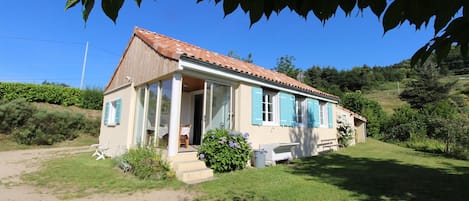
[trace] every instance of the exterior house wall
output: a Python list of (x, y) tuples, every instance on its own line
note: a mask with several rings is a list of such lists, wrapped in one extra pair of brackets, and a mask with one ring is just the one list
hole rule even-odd
[(124, 84), (130, 82), (126, 78), (130, 78), (133, 83), (137, 86), (155, 80), (155, 79), (169, 74), (177, 70), (178, 66), (178, 62), (172, 59), (169, 59), (159, 54), (139, 38), (134, 36), (129, 44), (123, 57), (107, 88), (111, 90)]
[(122, 87), (112, 91), (105, 94), (103, 102), (103, 108), (105, 108), (105, 104), (111, 101), (121, 99), (120, 118), (120, 124), (116, 125), (104, 125), (105, 109), (103, 109), (102, 120), (101, 124), (99, 140), (99, 144), (108, 148), (105, 154), (112, 157), (115, 156), (120, 155), (126, 151), (130, 146), (132, 142), (133, 132), (135, 103), (136, 95), (134, 88), (131, 84), (127, 84)]
[(366, 142), (366, 123), (357, 119), (356, 118), (355, 125), (356, 131), (355, 129), (356, 135), (356, 142), (358, 143), (362, 143)]
[(342, 117), (343, 118), (353, 127), (352, 132), (353, 130), (352, 139), (349, 141), (349, 145), (355, 145), (356, 143), (356, 129), (354, 123), (354, 119), (353, 114), (345, 110), (340, 107), (337, 107), (336, 112), (336, 117), (338, 118)]
[[(333, 116), (334, 128), (315, 128), (297, 127), (275, 126), (259, 126), (251, 124), (251, 86), (241, 83), (235, 91), (235, 129), (241, 132), (248, 132), (250, 135), (248, 141), (252, 143), (253, 149), (258, 149), (260, 144), (300, 142), (300, 145), (294, 149), (294, 155), (297, 157), (305, 157), (315, 155), (326, 150), (322, 147), (318, 146), (322, 141), (332, 140), (334, 144), (337, 144), (335, 124), (336, 118), (337, 117)], [(332, 109), (335, 110), (335, 103)], [(338, 149), (336, 147), (332, 149)]]

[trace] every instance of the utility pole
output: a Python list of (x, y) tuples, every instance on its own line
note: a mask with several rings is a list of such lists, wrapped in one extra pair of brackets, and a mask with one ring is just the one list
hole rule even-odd
[(88, 50), (88, 42), (87, 40), (86, 45), (85, 51), (83, 64), (82, 68), (82, 72), (80, 85), (80, 89), (83, 89), (84, 77), (85, 75), (86, 65)]
[(399, 81), (397, 83), (397, 94), (399, 95), (400, 94), (400, 90)]

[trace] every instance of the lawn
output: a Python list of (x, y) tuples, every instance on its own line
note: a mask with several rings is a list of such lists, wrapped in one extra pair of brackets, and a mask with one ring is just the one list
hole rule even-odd
[(138, 191), (151, 189), (174, 188), (179, 188), (184, 185), (177, 180), (167, 181), (141, 180), (130, 174), (124, 174), (121, 170), (117, 168), (114, 161), (110, 160), (101, 160), (97, 161), (90, 155), (93, 153), (82, 153), (71, 157), (56, 159), (43, 164), (43, 166), (39, 171), (23, 175), (22, 178), (25, 182), (47, 188), (49, 189), (61, 199), (66, 199), (82, 197), (95, 193), (132, 193)]
[(195, 185), (188, 186), (176, 181), (166, 182), (159, 182), (148, 180), (140, 180), (130, 175), (126, 175), (116, 168), (111, 160), (95, 161), (86, 153), (49, 162), (38, 172), (25, 175), (23, 180), (51, 189), (62, 198), (70, 198), (102, 192), (133, 192), (151, 189), (159, 189), (167, 187), (176, 188), (186, 188), (190, 191), (194, 191), (201, 196), (197, 200), (431, 200), (469, 200), (469, 161), (456, 160), (421, 152), (370, 139), (366, 143), (318, 156), (295, 160), (289, 164), (284, 164), (261, 169), (251, 168), (230, 173), (217, 174), (215, 180)]
[(62, 147), (70, 147), (83, 146), (87, 146), (98, 143), (98, 137), (96, 137), (84, 134), (79, 135), (76, 139), (72, 140), (65, 141), (51, 145), (30, 145), (18, 144), (14, 139), (12, 135), (8, 135), (2, 134), (0, 132), (0, 151), (9, 151), (14, 150), (33, 149), (43, 148)]
[(361, 144), (336, 152), (294, 161), (288, 165), (282, 165), (260, 169), (251, 169), (225, 174), (217, 174), (218, 179), (210, 182), (200, 184), (195, 188), (207, 194), (201, 199), (233, 200), (231, 199), (246, 200), (469, 200), (469, 161), (454, 160), (435, 155), (415, 151), (375, 140), (369, 139), (366, 144)]

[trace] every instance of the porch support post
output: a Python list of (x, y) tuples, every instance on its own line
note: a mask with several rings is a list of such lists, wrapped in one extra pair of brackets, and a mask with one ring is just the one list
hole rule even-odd
[(175, 73), (172, 78), (172, 85), (171, 104), (170, 113), (171, 111), (170, 120), (169, 136), (168, 143), (168, 156), (175, 156), (178, 152), (178, 141), (179, 133), (180, 119), (180, 115), (182, 91), (182, 75), (179, 73)]

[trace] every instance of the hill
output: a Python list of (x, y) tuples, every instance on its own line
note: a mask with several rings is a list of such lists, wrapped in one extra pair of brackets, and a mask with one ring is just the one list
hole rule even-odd
[[(363, 92), (366, 98), (377, 101), (383, 108), (384, 111), (389, 114), (393, 114), (395, 109), (407, 103), (399, 99), (399, 93), (403, 91), (406, 87), (406, 83), (407, 83), (411, 80), (407, 78), (400, 82), (389, 82), (382, 84), (371, 90), (367, 90)], [(451, 95), (457, 95), (461, 96), (466, 105), (469, 105), (469, 98), (468, 94), (469, 88), (469, 73), (464, 75), (456, 75), (444, 76), (439, 80), (446, 83), (450, 82), (457, 81), (457, 82), (450, 92)]]

